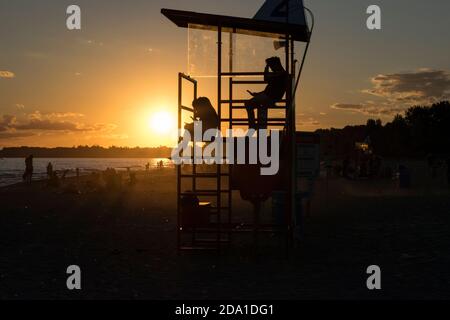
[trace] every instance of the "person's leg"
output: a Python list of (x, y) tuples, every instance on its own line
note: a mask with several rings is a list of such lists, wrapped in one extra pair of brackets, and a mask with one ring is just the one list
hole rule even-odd
[(254, 110), (257, 106), (255, 102), (256, 102), (254, 97), (245, 103), (245, 105), (248, 115), (249, 124), (249, 128), (254, 129), (256, 128), (255, 117)]
[(258, 95), (256, 100), (258, 105), (258, 128), (261, 129), (267, 129), (268, 110), (274, 103), (274, 101), (265, 94), (263, 93), (259, 95)]
[(268, 108), (264, 105), (261, 105), (258, 109), (258, 129), (262, 129), (263, 130), (267, 129), (267, 128)]

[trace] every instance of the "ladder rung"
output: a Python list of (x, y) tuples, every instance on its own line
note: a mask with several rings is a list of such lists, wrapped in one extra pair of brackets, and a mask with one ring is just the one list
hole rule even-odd
[(220, 73), (220, 76), (224, 77), (229, 76), (264, 76), (265, 73), (263, 72), (224, 72)]
[[(231, 103), (244, 103), (250, 100), (248, 99), (233, 99), (232, 98)], [(228, 104), (230, 103), (230, 99), (224, 99), (220, 101), (223, 104)], [(276, 102), (277, 103), (287, 103), (287, 100), (283, 99)]]
[[(216, 178), (218, 175), (215, 173), (198, 173), (196, 174), (183, 174), (182, 173), (181, 178)], [(229, 173), (221, 173), (220, 176), (225, 177), (229, 176)]]
[(187, 246), (183, 246), (179, 248), (179, 250), (184, 251), (193, 251), (197, 250), (202, 251), (213, 250), (217, 250), (217, 248), (215, 247), (205, 247)]
[[(248, 119), (240, 118), (236, 118), (228, 119), (230, 118), (224, 118), (226, 119), (221, 119), (222, 122), (230, 122), (230, 120), (234, 123), (235, 122), (249, 122)], [(264, 122), (279, 122), (286, 121), (286, 119), (284, 118), (269, 118)]]
[[(283, 122), (269, 122), (264, 124), (266, 124), (266, 126), (279, 126), (283, 127), (287, 125), (287, 123)], [(232, 122), (232, 125), (239, 126), (248, 126), (249, 124), (248, 120), (247, 122)]]
[(268, 82), (261, 80), (235, 80), (231, 82), (233, 83), (231, 84), (265, 84)]
[[(287, 106), (271, 106), (273, 107), (269, 107), (268, 109), (279, 110), (283, 110), (287, 109)], [(232, 106), (232, 109), (237, 110), (246, 110), (246, 107), (244, 106)]]
[(197, 191), (188, 192), (184, 192), (180, 193), (180, 196), (190, 196), (194, 195), (201, 196), (218, 196), (219, 193), (230, 193), (230, 191), (228, 190), (222, 190), (219, 192), (216, 190), (195, 190)]
[(195, 243), (206, 244), (213, 244), (218, 242), (221, 243), (228, 243), (231, 241), (228, 239), (219, 239), (221, 240), (215, 239), (195, 239)]
[(212, 223), (208, 225), (210, 226), (208, 227), (195, 227), (195, 231), (193, 227), (189, 228), (185, 227), (181, 230), (179, 231), (183, 234), (189, 234), (194, 232), (197, 234), (213, 234), (217, 235), (218, 233), (223, 234), (229, 233), (229, 229), (227, 225), (225, 224), (221, 224), (221, 229), (219, 233), (217, 224)]
[(214, 189), (208, 190), (203, 190), (199, 189), (197, 190), (196, 191), (196, 192), (205, 193), (211, 192), (212, 193), (217, 193), (219, 192), (224, 193), (228, 193), (231, 191), (229, 190), (224, 190), (226, 189), (218, 190), (212, 190)]

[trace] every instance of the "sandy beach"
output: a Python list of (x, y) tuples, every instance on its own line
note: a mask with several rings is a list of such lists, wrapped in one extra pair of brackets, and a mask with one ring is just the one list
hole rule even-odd
[[(450, 250), (450, 192), (444, 189), (400, 191), (392, 181), (381, 181), (377, 184), (333, 178), (327, 184), (323, 179), (319, 180), (311, 214), (305, 220), (305, 231), (300, 246), (286, 259), (284, 248), (274, 235), (265, 235), (259, 256), (252, 255), (252, 238), (240, 237), (220, 255), (213, 253), (184, 253), (178, 257), (176, 249), (176, 178), (174, 169), (162, 169), (137, 174), (137, 184), (133, 186), (124, 185), (113, 191), (100, 187), (92, 188), (91, 177), (82, 177), (77, 189), (73, 179), (69, 179), (58, 188), (47, 187), (45, 182), (33, 182), (32, 186), (20, 185), (0, 188), (1, 213), (0, 218), (0, 265), (1, 299), (278, 299), (415, 299), (450, 298)], [(382, 291), (371, 292), (366, 289), (366, 268), (374, 263), (382, 268)], [(66, 289), (66, 267), (74, 264), (80, 266), (82, 271), (82, 290), (74, 293)], [(249, 211), (248, 203), (236, 202), (237, 210), (244, 214)], [(270, 212), (270, 202), (263, 207)]]

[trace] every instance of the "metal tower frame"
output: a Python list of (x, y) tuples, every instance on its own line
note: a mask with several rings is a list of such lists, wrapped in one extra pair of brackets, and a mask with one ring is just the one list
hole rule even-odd
[[(295, 149), (296, 131), (296, 115), (295, 96), (310, 42), (313, 25), (311, 29), (306, 26), (301, 27), (287, 23), (277, 23), (241, 18), (202, 14), (191, 12), (162, 9), (162, 13), (180, 27), (188, 27), (192, 25), (201, 25), (217, 32), (217, 110), (222, 130), (222, 123), (228, 123), (230, 130), (235, 126), (245, 126), (249, 124), (248, 119), (235, 118), (233, 111), (245, 109), (244, 104), (246, 100), (234, 99), (234, 86), (264, 84), (264, 80), (249, 80), (242, 77), (264, 77), (264, 72), (233, 72), (232, 42), (234, 33), (242, 33), (281, 39), (285, 42), (284, 63), (289, 76), (286, 99), (278, 102), (268, 109), (285, 110), (285, 118), (267, 118), (268, 127), (278, 127), (284, 130), (288, 146), (287, 159), (287, 166), (289, 174), (286, 183), (287, 206), (285, 216), (285, 223), (282, 231), (286, 233), (286, 248), (291, 247), (293, 236), (293, 218), (295, 211), (296, 179)], [(194, 161), (190, 173), (184, 173), (181, 166), (177, 166), (177, 251), (186, 250), (214, 249), (220, 251), (223, 243), (230, 243), (233, 232), (253, 232), (256, 240), (260, 231), (279, 231), (274, 224), (260, 225), (256, 212), (253, 225), (242, 225), (237, 231), (232, 214), (233, 205), (232, 174), (233, 166), (218, 164), (214, 173), (202, 173), (197, 171), (197, 166)], [(205, 226), (184, 226), (181, 207), (181, 198), (187, 195), (208, 198), (215, 198), (215, 207), (211, 209), (211, 214), (215, 216), (215, 221)], [(183, 112), (193, 113), (193, 109), (183, 105), (183, 81), (187, 81), (193, 85), (194, 97), (197, 99), (198, 85), (196, 80), (180, 72), (178, 79), (178, 126), (182, 128)], [(223, 45), (222, 41), (224, 32), (230, 33), (230, 70), (224, 71), (222, 65)], [(298, 74), (295, 57), (295, 41), (305, 42), (306, 45)], [(197, 189), (197, 183), (198, 179), (214, 179), (216, 188), (208, 190)], [(222, 85), (228, 79), (229, 99), (224, 98)], [(184, 179), (189, 179), (192, 191), (186, 192), (182, 187)], [(189, 234), (190, 245), (185, 245), (184, 237)], [(228, 118), (223, 117), (223, 109), (228, 107)], [(205, 239), (196, 238), (199, 234), (211, 236)], [(227, 178), (226, 189), (223, 188), (223, 178)], [(222, 194), (227, 194), (227, 201), (222, 201)], [(195, 147), (191, 159), (195, 159)], [(312, 12), (305, 8), (310, 13), (313, 20)]]

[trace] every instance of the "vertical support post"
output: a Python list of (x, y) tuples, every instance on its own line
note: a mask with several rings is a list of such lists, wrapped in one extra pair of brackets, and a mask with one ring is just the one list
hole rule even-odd
[[(193, 178), (192, 183), (193, 185), (192, 187), (194, 194), (197, 190), (197, 173), (196, 158), (196, 154), (195, 152), (196, 148), (195, 143), (195, 139), (194, 137), (193, 149), (194, 147), (193, 153), (193, 157), (194, 161), (193, 166)], [(195, 246), (196, 242), (196, 227), (193, 227), (192, 234), (192, 245)], [(194, 100), (198, 99), (197, 98), (197, 81), (195, 81), (193, 82), (194, 92)]]
[[(218, 49), (218, 74), (217, 78), (218, 86), (218, 92), (217, 96), (218, 102), (219, 128), (221, 132), (222, 114), (221, 101), (222, 93), (221, 95), (222, 85), (222, 28), (220, 25), (218, 28), (217, 51)], [(222, 195), (221, 176), (221, 165), (219, 162), (217, 165), (217, 227), (217, 249), (220, 250), (221, 234), (221, 219), (222, 203), (221, 199)]]
[[(197, 189), (197, 173), (196, 156), (197, 158), (196, 151), (196, 145), (194, 137), (193, 138), (193, 154), (192, 152), (193, 157), (192, 176), (193, 176), (192, 183), (192, 191), (195, 193)], [(194, 100), (197, 99), (197, 81), (193, 82), (194, 88)]]
[[(288, 160), (287, 162), (288, 166), (288, 190), (286, 191), (286, 195), (287, 205), (285, 209), (286, 211), (286, 244), (287, 254), (289, 254), (290, 243), (292, 224), (293, 201), (292, 192), (292, 155), (292, 140), (293, 138), (292, 129), (294, 125), (293, 122), (295, 121), (292, 116), (293, 108), (292, 85), (292, 73), (290, 61), (291, 58), (290, 53), (290, 48), (291, 46), (289, 33), (286, 33), (286, 45), (285, 49), (286, 63), (286, 71), (289, 75), (288, 79), (288, 83), (286, 97), (288, 110), (287, 108), (287, 131), (286, 129), (288, 144), (288, 150), (287, 154)], [(289, 24), (289, 16), (290, 14), (289, 1), (287, 1), (287, 7), (286, 24)]]
[[(181, 221), (181, 208), (180, 204), (181, 186), (181, 165), (178, 165), (177, 168), (177, 254), (181, 253), (180, 252), (181, 246), (181, 234), (182, 230)], [(181, 129), (182, 121), (182, 76), (179, 72), (178, 83), (178, 129)], [(182, 137), (178, 134), (178, 143), (181, 141)]]
[(292, 48), (291, 47), (292, 43), (289, 34), (286, 34), (286, 48), (285, 52), (286, 64), (286, 70), (289, 75), (288, 80), (286, 97), (288, 110), (287, 115), (287, 127), (286, 134), (287, 132), (288, 150), (287, 155), (288, 159), (287, 163), (288, 167), (288, 190), (286, 190), (286, 198), (287, 202), (286, 211), (286, 247), (288, 252), (291, 245), (293, 215), (295, 211), (295, 194), (293, 188), (294, 160), (293, 162), (295, 130), (294, 101), (292, 83), (293, 76), (291, 67), (293, 64), (291, 52)]
[(291, 100), (291, 116), (292, 120), (291, 137), (291, 166), (290, 170), (291, 178), (290, 182), (291, 198), (291, 210), (290, 214), (291, 218), (291, 223), (289, 235), (290, 241), (292, 243), (294, 235), (293, 220), (296, 224), (296, 208), (297, 204), (296, 202), (297, 186), (296, 171), (297, 173), (296, 160), (296, 112), (295, 89), (294, 87), (295, 85), (296, 74), (294, 58), (295, 59), (294, 45), (295, 45), (293, 38), (290, 39), (291, 55), (291, 63), (292, 69), (291, 73), (292, 77), (290, 80)]
[[(228, 223), (228, 228), (229, 230), (228, 235), (228, 239), (229, 243), (231, 242), (232, 232), (231, 233), (232, 213), (232, 164), (228, 164)], [(233, 128), (233, 78), (234, 77), (230, 76), (229, 81), (229, 129), (232, 130)], [(230, 31), (229, 44), (229, 72), (232, 73), (233, 71), (233, 60), (234, 56), (233, 45), (233, 37), (235, 30), (234, 28), (232, 33)]]

